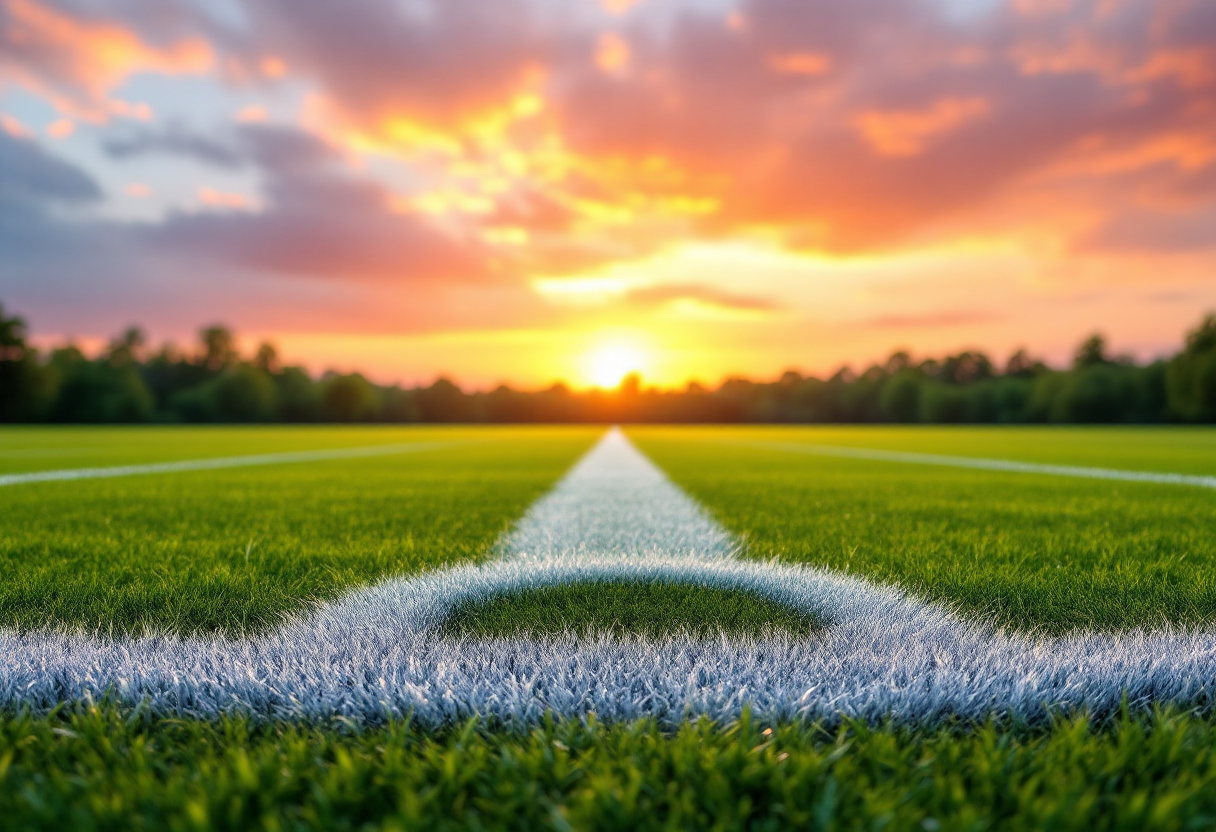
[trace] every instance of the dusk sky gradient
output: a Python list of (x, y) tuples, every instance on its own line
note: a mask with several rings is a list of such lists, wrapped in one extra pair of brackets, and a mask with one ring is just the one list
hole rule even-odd
[(92, 348), (133, 322), (161, 341), (189, 342), (199, 327), (218, 321), (236, 328), (247, 347), (267, 338), (309, 368), (362, 369), (377, 381), (427, 382), (441, 373), (470, 386), (610, 383), (628, 368), (665, 387), (737, 374), (770, 379), (788, 367), (816, 373), (883, 360), (896, 347), (920, 356), (977, 347), (1002, 360), (1019, 345), (1058, 364), (1092, 331), (1104, 332), (1115, 350), (1146, 359), (1173, 351), (1205, 312), (1216, 310), (1216, 3), (1207, 0), (60, 0), (0, 0), (0, 302), (27, 317), (42, 344), (70, 338)]

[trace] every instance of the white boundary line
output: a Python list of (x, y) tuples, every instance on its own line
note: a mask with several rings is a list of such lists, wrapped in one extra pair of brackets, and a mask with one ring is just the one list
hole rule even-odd
[[(502, 543), (504, 558), (484, 565), (466, 565), (362, 588), (289, 622), (273, 634), (247, 639), (154, 635), (114, 638), (62, 631), (0, 632), (0, 707), (47, 710), (65, 701), (93, 701), (107, 694), (158, 713), (200, 715), (238, 712), (273, 718), (347, 718), (370, 721), (407, 715), (429, 726), (480, 715), (513, 723), (533, 723), (549, 712), (576, 718), (591, 713), (608, 720), (652, 716), (670, 724), (695, 715), (731, 720), (748, 706), (761, 718), (859, 718), (927, 723), (950, 715), (979, 719), (996, 714), (1034, 721), (1057, 709), (1112, 713), (1125, 700), (1136, 710), (1161, 702), (1210, 708), (1216, 688), (1216, 631), (1176, 629), (1041, 638), (962, 618), (941, 605), (924, 603), (900, 590), (827, 570), (735, 559), (727, 534), (616, 431), (612, 431), (540, 502)], [(755, 592), (817, 617), (824, 630), (802, 637), (776, 632), (757, 638), (676, 634), (656, 639), (567, 634), (541, 639), (441, 638), (436, 630), (456, 605), (514, 589), (613, 579), (668, 580)]]
[(42, 471), (0, 475), (0, 486), (5, 486), (41, 482), (79, 480), (194, 471), (310, 462), (401, 454), (440, 448), (452, 444), (441, 442), (417, 442), (384, 445), (238, 456), (197, 459), (145, 464)]
[(1069, 477), (1184, 485), (1216, 489), (1216, 476), (1140, 471), (1033, 463), (1001, 459), (944, 455), (843, 446), (758, 440), (730, 440), (735, 443), (756, 447), (834, 457), (988, 470)]

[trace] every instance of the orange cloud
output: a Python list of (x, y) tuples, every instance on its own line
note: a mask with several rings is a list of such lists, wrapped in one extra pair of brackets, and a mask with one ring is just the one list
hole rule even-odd
[(16, 118), (6, 113), (0, 113), (0, 128), (7, 134), (16, 138), (28, 138), (33, 135), (30, 130)]
[(640, 0), (601, 0), (602, 7), (609, 13), (618, 15), (623, 14), (628, 11), (640, 2)]
[(269, 56), (262, 59), (260, 63), (260, 68), (263, 74), (269, 78), (279, 78), (284, 76), (287, 71), (287, 64), (281, 59), (274, 56)]
[(628, 44), (616, 34), (611, 32), (602, 34), (599, 40), (596, 53), (596, 64), (604, 71), (610, 73), (621, 71), (628, 65), (630, 58), (630, 50)]
[(264, 122), (267, 118), (267, 112), (265, 108), (259, 105), (250, 105), (241, 109), (236, 113), (235, 118), (238, 122), (247, 124)]
[(1174, 80), (1185, 89), (1202, 89), (1216, 84), (1216, 49), (1191, 48), (1193, 49), (1166, 49), (1151, 56), (1144, 64), (1126, 72), (1124, 78), (1131, 83), (1146, 82), (1166, 78)]
[(53, 138), (64, 138), (72, 134), (75, 130), (75, 123), (69, 119), (58, 119), (47, 126), (46, 131), (47, 135)]
[(862, 135), (879, 155), (900, 157), (920, 155), (932, 140), (987, 114), (991, 108), (984, 98), (941, 98), (924, 110), (876, 110), (863, 113), (857, 117), (856, 123)]
[(199, 37), (187, 38), (162, 48), (146, 44), (131, 30), (115, 23), (81, 20), (30, 0), (2, 0), (7, 19), (0, 30), (0, 40), (6, 44), (0, 55), (0, 79), (18, 83), (47, 98), (62, 112), (85, 121), (102, 122), (112, 113), (125, 114), (126, 104), (108, 100), (108, 92), (134, 73), (149, 71), (170, 74), (206, 71), (212, 64), (212, 51), (207, 41)]
[(816, 52), (795, 52), (771, 56), (768, 62), (770, 68), (781, 74), (815, 76), (823, 75), (831, 69), (832, 64), (830, 56)]
[(198, 192), (198, 200), (206, 206), (240, 211), (251, 210), (253, 206), (250, 199), (242, 194), (234, 192), (223, 192), (207, 187), (201, 187)]

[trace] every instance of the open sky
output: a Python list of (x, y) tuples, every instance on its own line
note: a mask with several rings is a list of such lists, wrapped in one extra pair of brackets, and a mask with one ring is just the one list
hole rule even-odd
[(973, 346), (1002, 359), (1018, 345), (1058, 363), (1091, 331), (1104, 331), (1117, 351), (1148, 357), (1172, 351), (1216, 300), (1216, 4), (1209, 0), (153, 0), (0, 0), (0, 302), (25, 315), (44, 342), (71, 336), (87, 346), (139, 322), (156, 338), (187, 342), (199, 327), (219, 320), (313, 368), (365, 369), (376, 380), (427, 381), (441, 372), (471, 386), (612, 383), (628, 369), (664, 386), (737, 374), (768, 378), (789, 367), (816, 373), (881, 359), (900, 346), (920, 355)]

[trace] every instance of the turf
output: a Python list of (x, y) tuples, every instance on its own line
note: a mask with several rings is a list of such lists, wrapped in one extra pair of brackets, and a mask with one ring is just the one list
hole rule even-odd
[(1120, 718), (1098, 727), (1079, 717), (1036, 730), (991, 724), (912, 731), (846, 723), (831, 732), (812, 725), (761, 725), (747, 718), (731, 725), (689, 724), (669, 734), (647, 721), (615, 726), (576, 722), (549, 723), (527, 733), (503, 732), (473, 722), (431, 735), (399, 722), (361, 731), (306, 725), (256, 724), (239, 718), (220, 721), (147, 721), (104, 706), (41, 718), (16, 717), (0, 724), (0, 814), (13, 829), (134, 829), (620, 829), (815, 829), (970, 830), (974, 829), (1163, 830), (1209, 828), (1216, 819), (1216, 723), (1180, 713)]
[(680, 632), (699, 637), (713, 637), (723, 634), (755, 636), (775, 630), (808, 634), (816, 625), (811, 618), (773, 601), (742, 591), (655, 581), (641, 582), (596, 582), (520, 590), (456, 607), (440, 629), (445, 636), (486, 637), (552, 636), (572, 631), (583, 635), (608, 633), (615, 637), (636, 636), (660, 637)]
[[(687, 722), (672, 734), (651, 723), (552, 722), (525, 732), (475, 722), (433, 733), (400, 721), (376, 726), (153, 718), (105, 704), (67, 707), (52, 716), (0, 715), (0, 825), (24, 829), (781, 829), (1192, 829), (1216, 825), (1216, 716), (1184, 713), (1125, 715), (1095, 726), (1082, 717), (1033, 728), (1003, 722), (914, 728), (780, 724)], [(11, 487), (0, 493), (0, 623), (29, 626), (58, 622), (132, 630), (148, 624), (182, 630), (259, 628), (308, 602), (382, 575), (486, 556), (490, 544), (599, 434), (593, 430), (242, 430), (0, 431), (0, 473), (408, 441), (455, 441), (463, 444), (394, 457)], [(1175, 486), (1081, 480), (810, 456), (761, 447), (757, 442), (807, 442), (1200, 474), (1216, 474), (1216, 432), (1187, 430), (687, 429), (631, 428), (639, 446), (745, 541), (748, 555), (820, 564), (908, 584), (927, 596), (1019, 626), (1049, 629), (1213, 622), (1216, 611), (1216, 543), (1210, 533), (1216, 492)], [(556, 599), (518, 598), (481, 607), (488, 633), (555, 627), (554, 605), (570, 622), (604, 622), (640, 629), (720, 617), (728, 608), (703, 598), (678, 617), (665, 609), (672, 597), (639, 607), (635, 587), (600, 588), (585, 597), (577, 589)]]
[[(907, 586), (920, 595), (1014, 627), (1059, 633), (1083, 626), (1116, 631), (1140, 626), (1207, 625), (1216, 620), (1216, 540), (1211, 533), (1216, 491), (1185, 486), (1089, 480), (817, 456), (766, 446), (765, 442), (812, 442), (937, 452), (965, 449), (971, 455), (1093, 465), (1101, 440), (1109, 443), (1112, 463), (1127, 466), (1133, 457), (1150, 470), (1179, 471), (1179, 445), (1194, 442), (1190, 471), (1210, 474), (1214, 431), (1144, 429), (1107, 431), (989, 429), (961, 431), (956, 448), (942, 447), (942, 432), (907, 429), (860, 430), (733, 428), (678, 429), (636, 428), (628, 432), (637, 445), (744, 542), (749, 556), (821, 565)], [(1035, 454), (1010, 452), (1030, 437), (1039, 437), (1042, 446)]]
[[(65, 448), (84, 447), (93, 441), (115, 450), (107, 459), (124, 462), (150, 459), (142, 439), (151, 435), (160, 460), (175, 446), (200, 456), (413, 442), (438, 445), (399, 455), (273, 466), (9, 486), (3, 489), (4, 509), (0, 514), (0, 625), (21, 628), (63, 625), (118, 632), (144, 630), (250, 632), (262, 630), (309, 603), (390, 574), (406, 574), (446, 564), (486, 557), (496, 538), (588, 448), (599, 433), (592, 429), (311, 429), (304, 431), (232, 430), (230, 443), (221, 429), (172, 428), (136, 431), (76, 429), (53, 432)], [(126, 448), (119, 453), (116, 437), (125, 437)]]

